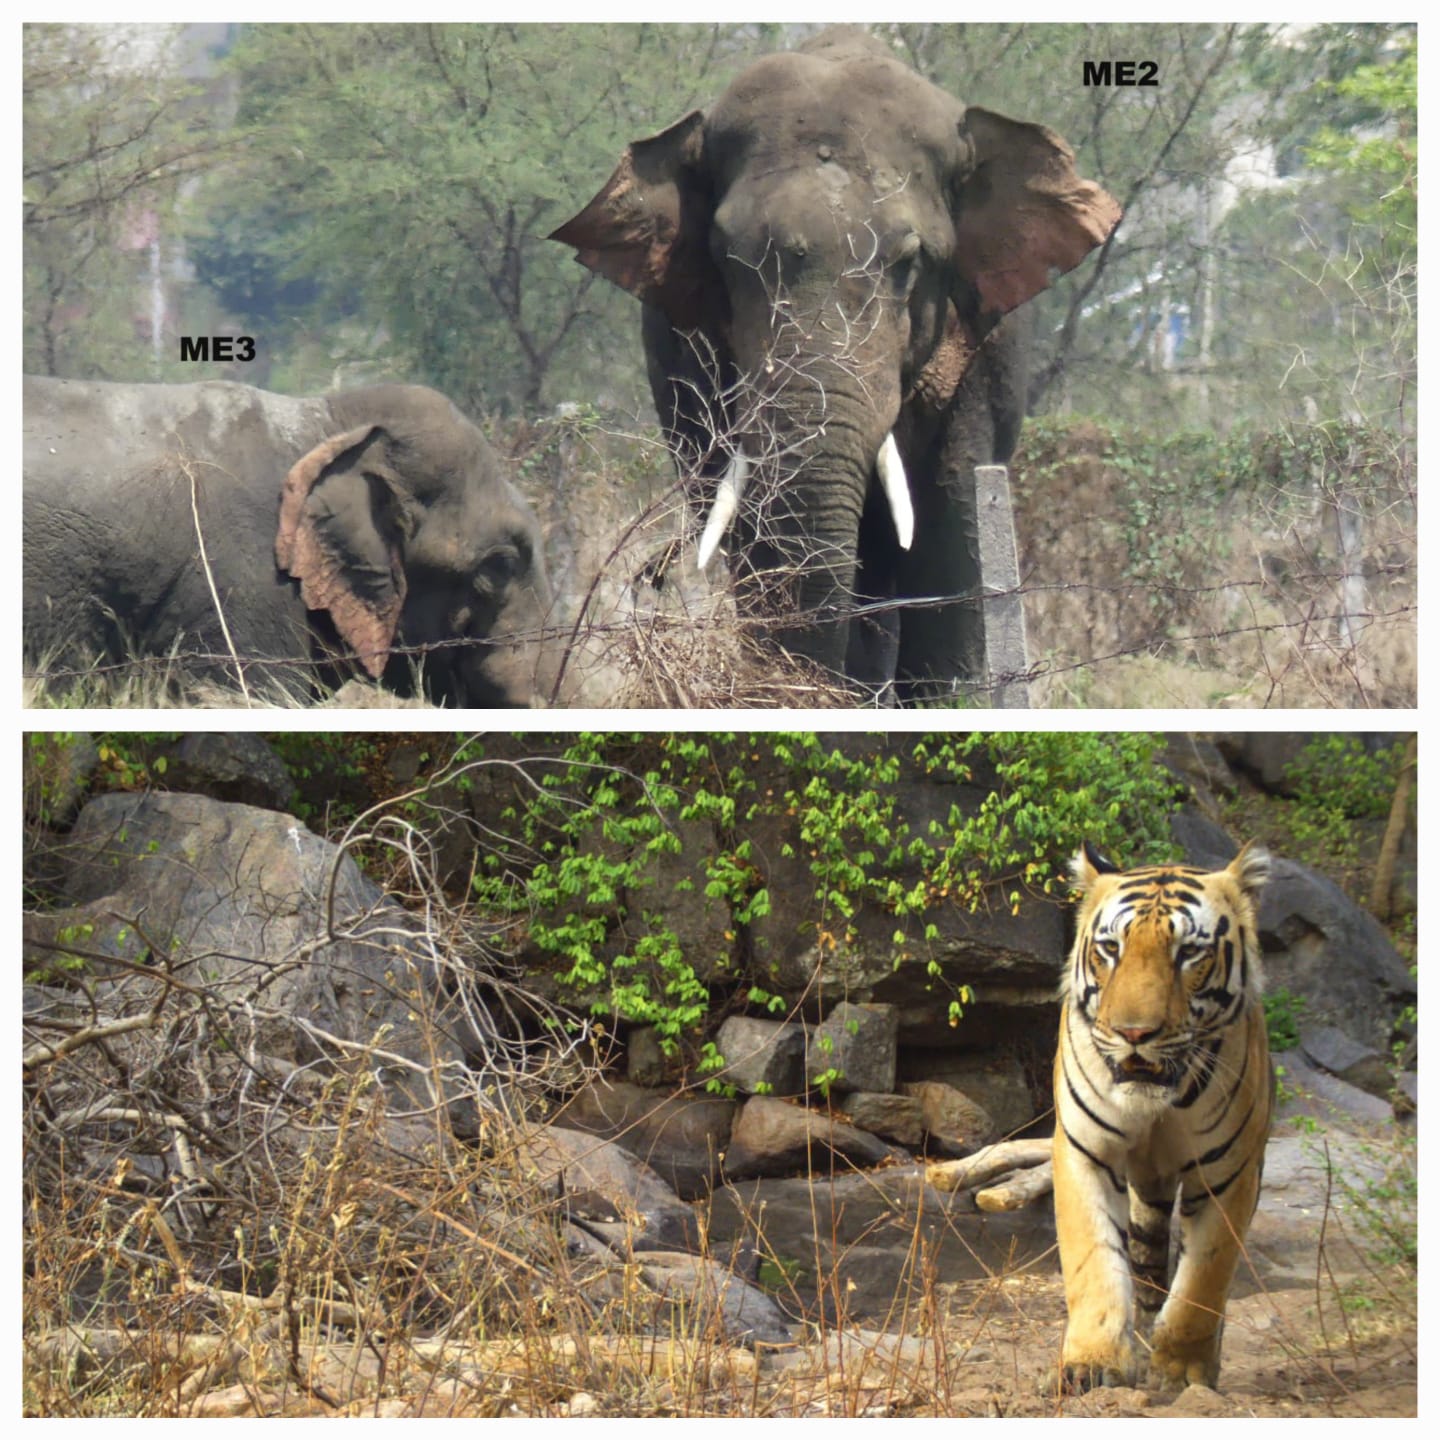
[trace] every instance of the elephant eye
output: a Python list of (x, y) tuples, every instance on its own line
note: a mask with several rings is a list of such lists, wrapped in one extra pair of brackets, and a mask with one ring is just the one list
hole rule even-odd
[(495, 590), (503, 589), (519, 576), (526, 562), (517, 546), (506, 545), (497, 547), (486, 553), (479, 561), (476, 571), (476, 585)]

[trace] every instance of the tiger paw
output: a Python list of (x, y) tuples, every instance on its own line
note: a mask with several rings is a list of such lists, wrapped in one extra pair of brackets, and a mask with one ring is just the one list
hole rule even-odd
[(1219, 1335), (1182, 1340), (1177, 1337), (1157, 1335), (1152, 1344), (1150, 1359), (1150, 1385), (1165, 1390), (1180, 1390), (1190, 1385), (1204, 1385), (1214, 1389), (1219, 1375)]
[(1087, 1358), (1067, 1357), (1062, 1361), (1061, 1376), (1061, 1393), (1065, 1395), (1079, 1395), (1100, 1387), (1129, 1387), (1135, 1384), (1136, 1366), (1133, 1351), (1127, 1348), (1108, 1355), (1093, 1355)]

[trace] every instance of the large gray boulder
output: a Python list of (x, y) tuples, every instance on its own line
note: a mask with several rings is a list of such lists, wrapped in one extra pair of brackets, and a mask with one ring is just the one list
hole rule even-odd
[(1042, 1271), (1056, 1266), (1053, 1205), (1046, 1199), (1016, 1211), (987, 1214), (975, 1211), (973, 1198), (964, 1192), (941, 1192), (926, 1183), (922, 1166), (902, 1165), (857, 1174), (838, 1168), (800, 1178), (765, 1178), (735, 1182), (715, 1191), (705, 1215), (712, 1245), (751, 1239), (763, 1258), (762, 1278), (784, 1276), (776, 1299), (813, 1317), (818, 1307), (832, 1317), (837, 1299), (851, 1320), (871, 1320), (891, 1325), (921, 1305), (937, 1284), (994, 1280), (994, 1276), (1033, 1266)]
[(594, 1135), (552, 1124), (525, 1137), (521, 1148), (523, 1172), (550, 1196), (567, 1219), (600, 1238), (612, 1250), (626, 1256), (639, 1251), (675, 1250), (698, 1254), (701, 1247), (696, 1213), (681, 1201), (651, 1168), (616, 1144)]
[(707, 1194), (719, 1176), (722, 1155), (728, 1145), (737, 1103), (720, 1097), (676, 1095), (623, 1082), (596, 1082), (582, 1088), (555, 1117), (561, 1126), (611, 1139), (649, 1166), (685, 1200)]
[(733, 1344), (784, 1346), (794, 1339), (793, 1323), (767, 1294), (724, 1265), (702, 1257), (660, 1251), (635, 1254), (642, 1278), (673, 1310), (675, 1326), (689, 1328), (691, 1333), (701, 1333), (706, 1322), (701, 1317), (712, 1315), (724, 1340)]
[(1261, 902), (1259, 918), (1268, 991), (1288, 990), (1306, 1001), (1303, 1017), (1308, 1026), (1331, 1025), (1365, 1046), (1387, 1052), (1402, 1008), (1416, 1000), (1416, 981), (1381, 925), (1326, 877), (1294, 861), (1276, 857)]
[[(464, 1058), (480, 1045), (448, 983), (457, 958), (439, 949), (417, 921), (384, 896), (349, 857), (289, 815), (191, 794), (106, 794), (85, 805), (67, 841), (60, 887), (65, 907), (25, 915), (26, 972), (51, 982), (68, 973), (82, 978), (108, 1019), (133, 1017), (153, 1008), (169, 985), (206, 992), (219, 1029), (212, 1042), (284, 1067), (350, 1068), (377, 1076), (394, 1109), (425, 1112), (431, 1134), (450, 1103), (465, 1104), (476, 1088)], [(87, 958), (77, 971), (56, 963), (67, 944), (86, 954), (113, 957), (122, 965)]]

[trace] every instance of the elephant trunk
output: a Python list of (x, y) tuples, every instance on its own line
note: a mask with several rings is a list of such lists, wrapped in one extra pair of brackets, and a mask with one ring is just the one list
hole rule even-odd
[(833, 413), (807, 439), (797, 462), (782, 461), (775, 491), (761, 500), (754, 541), (745, 550), (741, 568), (758, 609), (776, 618), (770, 634), (782, 647), (837, 672), (843, 671), (855, 591), (857, 550), (861, 519), (877, 453)]

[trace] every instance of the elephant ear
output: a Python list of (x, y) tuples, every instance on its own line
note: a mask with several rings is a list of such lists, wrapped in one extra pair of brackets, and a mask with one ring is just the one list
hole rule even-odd
[(575, 248), (577, 261), (644, 301), (660, 307), (677, 329), (697, 329), (705, 316), (705, 293), (717, 283), (708, 249), (710, 198), (702, 170), (704, 115), (696, 110), (661, 133), (629, 145), (612, 175), (588, 206), (547, 237)]
[(973, 167), (959, 194), (956, 210), (956, 269), (972, 290), (969, 304), (960, 307), (993, 322), (1049, 286), (1051, 271), (1067, 272), (1109, 237), (1121, 218), (1121, 207), (1105, 190), (1075, 173), (1073, 152), (1059, 135), (1042, 125), (1019, 122), (978, 107), (968, 107), (959, 125), (961, 140), (970, 148)]
[(380, 426), (366, 425), (325, 439), (292, 467), (283, 482), (275, 549), (277, 568), (299, 580), (302, 602), (310, 609), (328, 612), (342, 640), (354, 650), (368, 673), (377, 680), (386, 668), (407, 591), (397, 529), (392, 518), (389, 486), (381, 474), (366, 466), (366, 451), (385, 433)]

